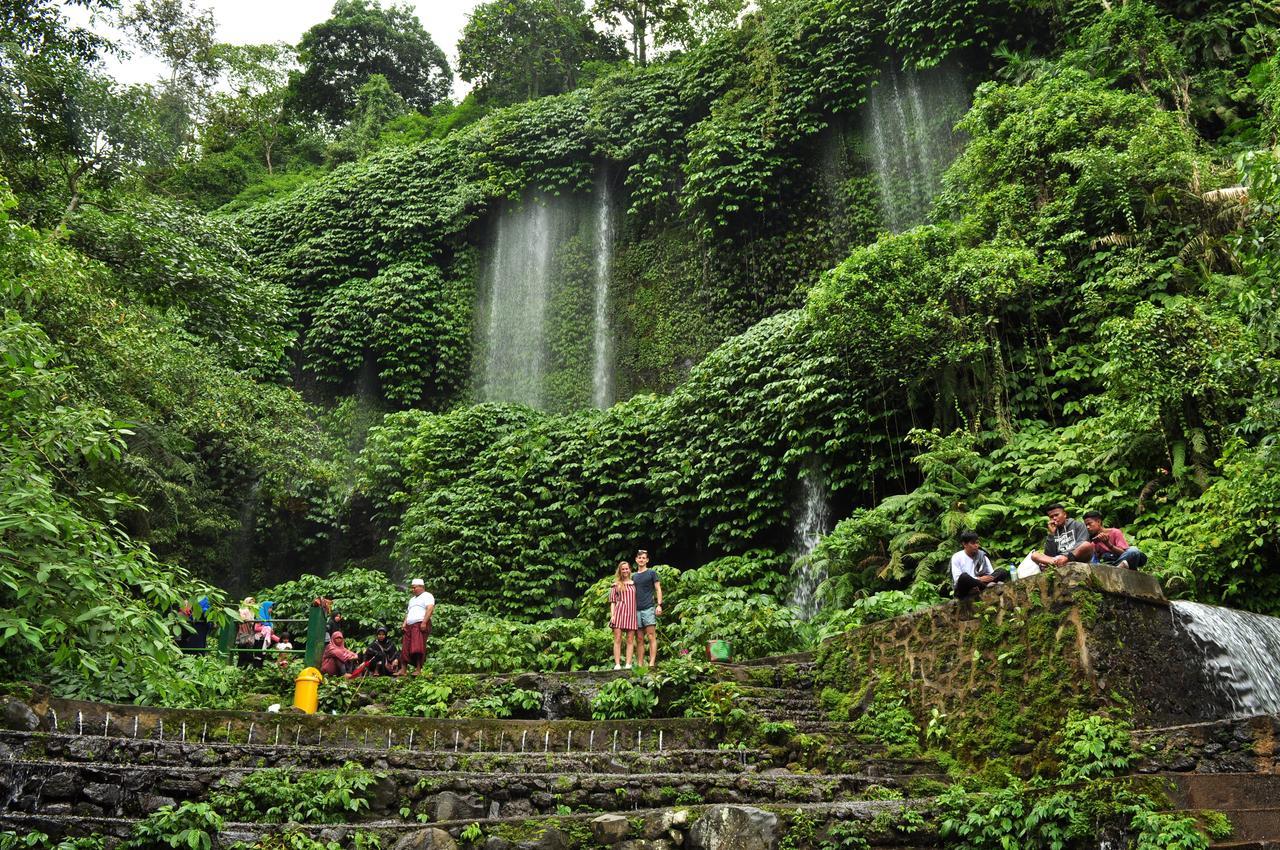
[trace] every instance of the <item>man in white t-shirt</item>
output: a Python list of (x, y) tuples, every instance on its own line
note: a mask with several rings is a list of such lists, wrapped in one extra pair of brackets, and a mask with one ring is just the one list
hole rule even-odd
[(411, 598), (408, 604), (403, 626), (403, 636), (401, 654), (403, 672), (407, 672), (412, 664), (415, 674), (420, 674), (425, 658), (426, 643), (430, 633), (435, 601), (434, 596), (425, 590), (425, 582), (421, 579), (413, 579), (411, 583)]
[(995, 583), (1009, 581), (1009, 572), (1003, 569), (995, 570), (989, 557), (981, 548), (979, 535), (971, 531), (961, 533), (962, 550), (955, 553), (951, 560), (951, 575), (954, 591), (954, 596), (958, 599), (977, 594), (987, 587)]

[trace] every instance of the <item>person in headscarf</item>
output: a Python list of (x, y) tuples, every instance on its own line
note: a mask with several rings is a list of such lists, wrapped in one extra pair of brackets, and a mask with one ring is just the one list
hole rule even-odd
[(356, 653), (346, 647), (344, 635), (341, 631), (335, 631), (330, 636), (330, 642), (325, 646), (322, 656), (320, 672), (327, 676), (341, 676), (350, 673), (359, 657)]
[(271, 610), (274, 604), (272, 601), (264, 601), (259, 606), (257, 614), (257, 621), (254, 628), (260, 645), (264, 648), (268, 648), (279, 639), (274, 634)]
[(364, 655), (365, 660), (369, 662), (367, 675), (395, 675), (398, 665), (400, 650), (398, 645), (389, 638), (387, 627), (380, 624), (377, 628), (375, 638), (366, 649)]

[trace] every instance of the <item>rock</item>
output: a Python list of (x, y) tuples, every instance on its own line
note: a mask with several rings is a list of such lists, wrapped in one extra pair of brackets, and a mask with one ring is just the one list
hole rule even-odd
[(776, 850), (779, 842), (777, 815), (755, 807), (735, 805), (716, 805), (709, 808), (692, 826), (689, 836), (689, 846), (697, 850)]
[(569, 836), (561, 830), (555, 827), (548, 827), (540, 837), (536, 845), (539, 850), (570, 850), (571, 846), (571, 842)]
[(139, 802), (140, 807), (144, 813), (149, 814), (167, 806), (173, 806), (177, 804), (173, 798), (155, 794), (142, 796)]
[(88, 798), (105, 807), (114, 808), (119, 804), (121, 796), (121, 790), (118, 785), (105, 783), (88, 783), (85, 787), (85, 794)]
[(457, 850), (457, 844), (447, 831), (436, 828), (428, 828), (409, 833), (402, 837), (394, 846), (394, 850)]
[(102, 757), (107, 747), (107, 742), (101, 738), (92, 738), (80, 737), (73, 740), (67, 747), (67, 753), (69, 758), (79, 761), (97, 761)]
[(677, 810), (664, 810), (647, 813), (643, 818), (641, 830), (641, 837), (647, 839), (657, 839), (667, 837), (679, 827), (687, 825), (689, 816), (688, 810), (679, 809)]
[(397, 800), (398, 790), (395, 780), (388, 776), (379, 777), (369, 790), (369, 801), (370, 811), (376, 814), (389, 813)]
[(482, 846), (482, 850), (511, 850), (512, 844), (506, 839), (496, 836), (489, 836)]
[(481, 799), (474, 795), (464, 797), (449, 791), (444, 791), (432, 798), (428, 804), (428, 810), (431, 814), (433, 821), (439, 822), (461, 820), (475, 820), (482, 819), (485, 815), (485, 808)]
[(325, 829), (320, 832), (320, 839), (326, 843), (336, 843), (340, 845), (345, 844), (349, 836), (350, 830), (342, 827), (335, 827), (333, 828)]
[(46, 799), (55, 800), (73, 799), (79, 796), (80, 783), (76, 775), (70, 772), (64, 771), (53, 774), (41, 785), (41, 796)]
[(40, 727), (40, 718), (27, 704), (11, 696), (0, 697), (0, 722), (5, 728), (20, 731), (34, 731)]
[(671, 841), (663, 839), (650, 840), (642, 839), (632, 839), (617, 845), (616, 850), (673, 850), (674, 846)]
[(617, 814), (604, 814), (594, 818), (591, 822), (592, 833), (596, 841), (601, 844), (611, 845), (619, 843), (629, 835), (631, 828), (629, 820), (624, 816)]

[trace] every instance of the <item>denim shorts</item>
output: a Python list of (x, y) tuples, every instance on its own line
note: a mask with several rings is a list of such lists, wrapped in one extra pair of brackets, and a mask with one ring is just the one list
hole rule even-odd
[(656, 606), (643, 609), (637, 610), (637, 621), (638, 627), (642, 629), (646, 627), (656, 626)]

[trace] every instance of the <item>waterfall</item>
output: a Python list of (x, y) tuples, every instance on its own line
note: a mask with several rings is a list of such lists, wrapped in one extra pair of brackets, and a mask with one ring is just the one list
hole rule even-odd
[(487, 275), (488, 314), (484, 343), (484, 361), (480, 379), (482, 399), (486, 401), (508, 401), (541, 408), (544, 398), (544, 378), (547, 368), (546, 324), (553, 283), (553, 256), (571, 220), (571, 208), (565, 199), (532, 196), (518, 207), (506, 209), (499, 215)]
[(791, 605), (802, 619), (807, 620), (817, 614), (820, 608), (817, 591), (822, 582), (827, 578), (825, 568), (810, 557), (823, 535), (831, 530), (831, 511), (825, 476), (815, 469), (810, 469), (801, 475), (801, 507), (796, 517), (793, 532), (793, 550), (796, 554), (795, 571), (796, 583), (792, 594)]
[(960, 75), (954, 70), (939, 68), (923, 72), (901, 71), (890, 65), (870, 90), (863, 123), (863, 131), (872, 173), (877, 185), (883, 222), (892, 232), (901, 232), (923, 221), (941, 185), (941, 176), (959, 151), (960, 140), (952, 129), (968, 107), (968, 95)]
[(595, 407), (601, 409), (609, 407), (613, 400), (612, 374), (613, 370), (609, 320), (609, 289), (614, 238), (614, 220), (607, 170), (596, 180), (596, 241), (595, 248), (592, 401)]
[(1199, 651), (1203, 670), (1215, 689), (1227, 698), (1239, 717), (1280, 713), (1280, 619), (1238, 610), (1183, 601), (1170, 603), (1175, 629), (1186, 636), (1190, 645)]

